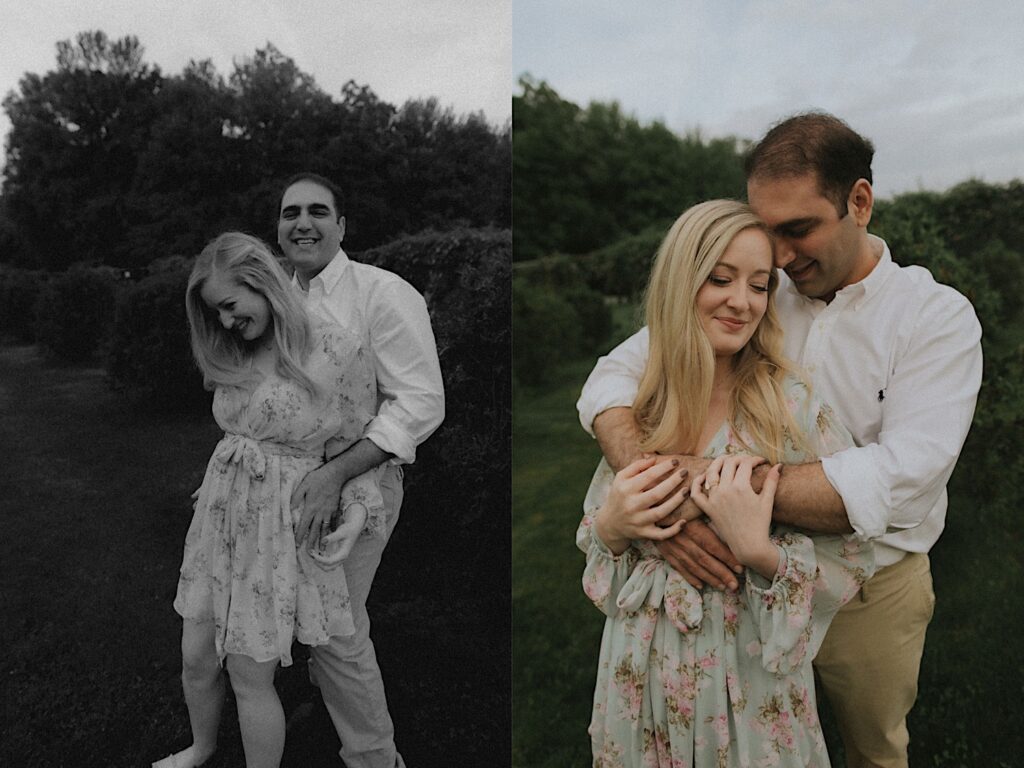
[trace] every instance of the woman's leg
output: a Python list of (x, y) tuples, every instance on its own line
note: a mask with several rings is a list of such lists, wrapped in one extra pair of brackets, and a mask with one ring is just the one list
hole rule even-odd
[(217, 657), (214, 638), (214, 625), (213, 621), (197, 622), (185, 619), (183, 623), (182, 642), (182, 683), (192, 731), (193, 743), (188, 749), (177, 755), (178, 763), (185, 766), (199, 766), (213, 754), (216, 748), (220, 719), (224, 698), (224, 676)]
[(227, 665), (232, 687), (235, 693), (241, 733), (247, 768), (277, 768), (282, 758), (285, 738), (285, 720), (282, 706), (274, 686), (274, 675), (278, 661), (259, 662), (240, 654), (228, 654)]

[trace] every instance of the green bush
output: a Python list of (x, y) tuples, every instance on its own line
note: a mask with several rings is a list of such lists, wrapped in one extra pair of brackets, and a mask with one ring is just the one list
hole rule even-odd
[(579, 356), (582, 352), (582, 328), (576, 311), (565, 295), (542, 284), (537, 285), (517, 276), (513, 282), (513, 357), (515, 377), (518, 382), (529, 385), (539, 385), (550, 381), (552, 370), (561, 363)]
[(39, 270), (30, 270), (15, 268), (0, 268), (0, 337), (8, 338), (16, 342), (29, 344), (36, 340), (36, 327), (35, 304), (49, 277), (49, 273)]
[(65, 272), (55, 274), (38, 294), (34, 305), (36, 339), (41, 348), (53, 357), (68, 362), (80, 363), (87, 361), (101, 349), (109, 334), (114, 318), (116, 297), (118, 293), (117, 272), (109, 268), (76, 266)]
[(133, 285), (123, 293), (118, 303), (107, 361), (107, 370), (113, 385), (137, 402), (145, 401), (157, 410), (170, 410), (192, 408), (208, 404), (209, 396), (203, 389), (202, 378), (192, 359), (184, 299), (191, 263), (185, 262), (174, 268), (159, 272)]

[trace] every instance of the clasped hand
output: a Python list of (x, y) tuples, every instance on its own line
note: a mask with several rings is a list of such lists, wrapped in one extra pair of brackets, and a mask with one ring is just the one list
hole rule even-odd
[(774, 497), (781, 471), (781, 465), (775, 465), (767, 474), (760, 495), (752, 489), (751, 478), (753, 469), (767, 460), (761, 457), (738, 455), (730, 455), (717, 458), (705, 472), (694, 478), (691, 488), (691, 498), (704, 514), (708, 516), (717, 532), (739, 561), (767, 578), (772, 578), (778, 566), (779, 558), (778, 551), (769, 538)]
[(674, 459), (665, 460), (656, 455), (634, 461), (616, 474), (605, 502), (595, 515), (595, 533), (616, 554), (620, 554), (628, 548), (631, 539), (663, 540), (675, 535), (688, 520), (681, 518), (662, 528), (657, 523), (682, 504), (691, 491), (686, 481), (687, 471), (679, 469), (679, 461)]
[[(348, 556), (365, 524), (367, 516), (367, 509), (361, 505), (351, 505), (346, 511), (341, 525), (332, 533), (332, 520), (337, 512), (341, 488), (348, 479), (329, 463), (311, 471), (299, 482), (292, 493), (291, 502), (292, 509), (302, 508), (300, 521), (295, 530), (296, 546), (302, 546), (305, 541), (310, 556), (326, 569), (337, 566)], [(336, 547), (333, 552), (326, 552)]]

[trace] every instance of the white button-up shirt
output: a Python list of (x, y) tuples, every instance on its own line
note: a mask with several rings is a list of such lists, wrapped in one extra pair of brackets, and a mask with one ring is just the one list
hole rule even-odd
[[(926, 269), (917, 266), (901, 267), (893, 262), (886, 243), (872, 236), (872, 242), (883, 250), (879, 262), (866, 278), (837, 292), (830, 304), (801, 295), (783, 272), (775, 301), (784, 328), (785, 354), (803, 367), (815, 388), (853, 435), (856, 446), (822, 459), (823, 472), (843, 500), (852, 528), (863, 538), (876, 539), (876, 555), (879, 566), (899, 561), (906, 552), (927, 552), (942, 533), (947, 507), (946, 486), (971, 425), (982, 373), (981, 328), (970, 302), (953, 288), (937, 283)], [(649, 350), (646, 327), (601, 358), (586, 383), (577, 405), (583, 427), (592, 433), (593, 419), (607, 408), (632, 405)]]
[(394, 455), (393, 463), (413, 463), (417, 447), (438, 428), (444, 417), (443, 385), (435, 342), (425, 301), (415, 289), (396, 274), (370, 265), (351, 261), (342, 249), (309, 284), (305, 305), (312, 313), (347, 328), (359, 338), (376, 376), (378, 392), (378, 411), (363, 435), (384, 451)]

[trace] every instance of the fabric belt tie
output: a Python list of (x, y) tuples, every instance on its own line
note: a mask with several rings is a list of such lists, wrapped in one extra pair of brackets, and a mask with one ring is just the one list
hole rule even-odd
[(322, 458), (322, 452), (305, 451), (279, 442), (258, 440), (241, 434), (226, 432), (214, 450), (214, 457), (224, 464), (241, 464), (255, 479), (263, 479), (266, 471), (266, 455), (318, 458)]
[(666, 615), (679, 631), (685, 633), (700, 626), (703, 613), (703, 603), (700, 593), (660, 557), (645, 557), (638, 561), (633, 571), (616, 598), (617, 607), (628, 612), (635, 612), (645, 603), (654, 608), (664, 607)]

